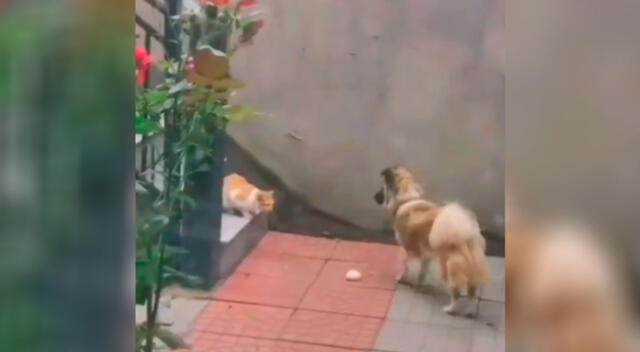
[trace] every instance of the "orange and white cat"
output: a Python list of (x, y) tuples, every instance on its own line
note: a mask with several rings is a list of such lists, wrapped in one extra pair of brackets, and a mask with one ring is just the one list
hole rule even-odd
[(270, 191), (262, 190), (252, 184), (243, 176), (234, 173), (224, 177), (223, 190), (223, 207), (227, 210), (236, 210), (240, 212), (246, 217), (251, 217), (256, 215), (263, 211), (273, 211), (275, 204), (274, 191)]

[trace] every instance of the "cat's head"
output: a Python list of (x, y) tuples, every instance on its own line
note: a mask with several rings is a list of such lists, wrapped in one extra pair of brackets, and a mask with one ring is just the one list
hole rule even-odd
[(262, 190), (258, 193), (257, 197), (257, 201), (260, 207), (263, 211), (273, 211), (273, 210), (275, 206), (275, 202), (274, 191), (272, 190), (268, 191), (264, 191)]

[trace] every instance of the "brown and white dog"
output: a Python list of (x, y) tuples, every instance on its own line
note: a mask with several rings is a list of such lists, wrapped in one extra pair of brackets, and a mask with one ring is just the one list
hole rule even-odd
[[(478, 289), (489, 280), (489, 272), (485, 254), (485, 241), (481, 234), (475, 215), (469, 210), (456, 203), (440, 205), (423, 198), (424, 194), (422, 187), (417, 183), (413, 175), (407, 168), (397, 166), (384, 169), (381, 173), (382, 179), (382, 187), (374, 196), (375, 201), (392, 212), (396, 240), (407, 252), (407, 266), (410, 261), (420, 261), (420, 272), (417, 283), (418, 287), (424, 282), (430, 260), (437, 259), (440, 264), (442, 279), (451, 296), (451, 303), (443, 308), (444, 312), (451, 313), (455, 311), (457, 299), (462, 296), (475, 297)], [(407, 268), (405, 264), (405, 272), (401, 280), (406, 281)]]

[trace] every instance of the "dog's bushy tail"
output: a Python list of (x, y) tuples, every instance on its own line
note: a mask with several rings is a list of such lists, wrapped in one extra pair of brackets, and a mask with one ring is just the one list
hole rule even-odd
[(466, 274), (468, 276), (469, 283), (475, 286), (480, 286), (486, 283), (490, 277), (488, 266), (485, 254), (486, 244), (484, 239), (481, 234), (479, 225), (476, 218), (472, 212), (456, 203), (451, 203), (443, 207), (434, 221), (430, 234), (429, 239), (430, 246), (436, 250), (450, 248), (456, 248), (465, 258), (468, 265)]
[(474, 215), (468, 210), (456, 203), (444, 205), (435, 219), (429, 237), (429, 243), (432, 248), (436, 249), (459, 245), (467, 242), (480, 235), (480, 229), (477, 221)]
[(475, 296), (478, 289), (485, 285), (490, 278), (490, 274), (483, 248), (477, 238), (451, 248), (446, 259), (447, 271), (448, 275), (447, 280), (450, 288), (455, 289), (463, 296)]
[(488, 264), (485, 253), (486, 248), (486, 244), (484, 238), (480, 235), (480, 236), (473, 238), (469, 244), (469, 253), (470, 261), (472, 264), (473, 277), (472, 279), (473, 283), (477, 286), (481, 286), (487, 283), (490, 279), (490, 272)]

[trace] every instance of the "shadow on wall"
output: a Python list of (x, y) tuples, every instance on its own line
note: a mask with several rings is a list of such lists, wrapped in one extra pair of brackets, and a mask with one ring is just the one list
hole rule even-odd
[[(367, 229), (315, 208), (302, 195), (298, 194), (285, 185), (284, 182), (229, 136), (227, 146), (227, 158), (225, 162), (225, 174), (238, 173), (246, 177), (251, 182), (261, 189), (272, 189), (276, 191), (277, 204), (275, 210), (269, 215), (269, 230), (329, 238), (394, 244), (395, 240), (389, 223), (386, 230)], [(497, 256), (504, 256), (504, 240), (500, 235), (488, 232), (483, 232), (487, 240), (487, 254)]]

